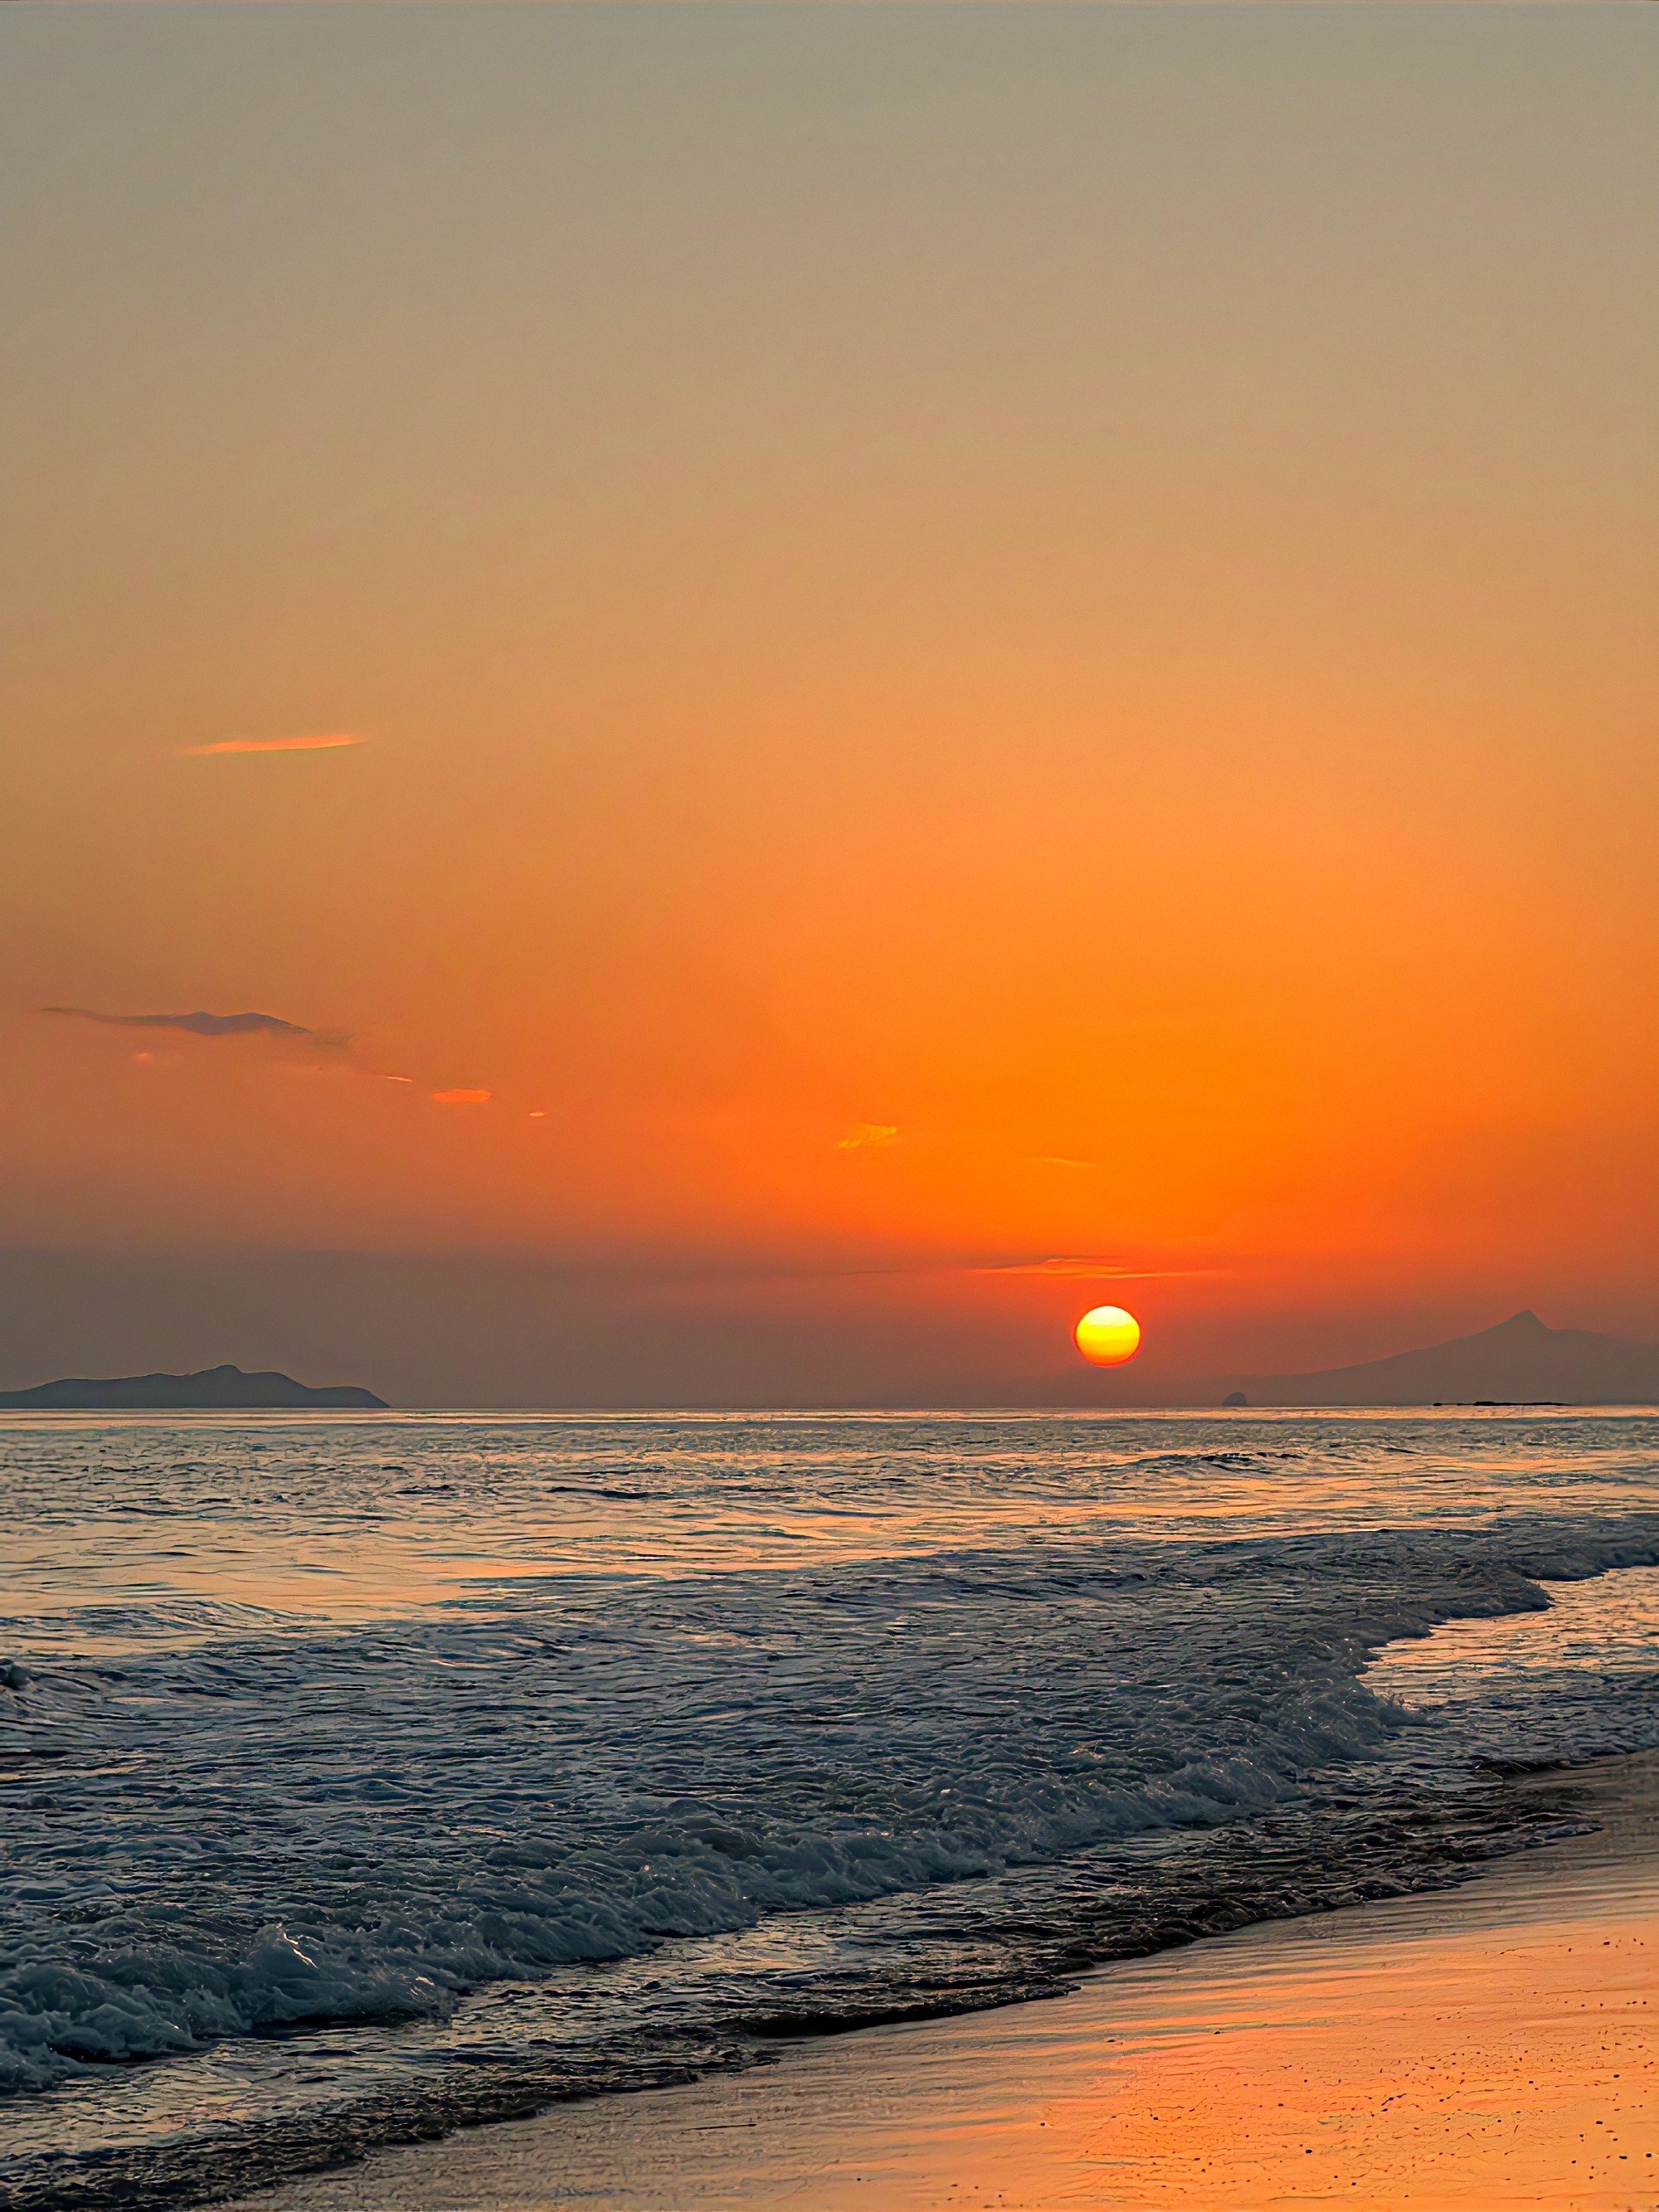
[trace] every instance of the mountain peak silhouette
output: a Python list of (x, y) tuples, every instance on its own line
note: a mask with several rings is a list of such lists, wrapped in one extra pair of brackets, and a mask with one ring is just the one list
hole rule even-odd
[(1595, 1332), (1552, 1328), (1528, 1308), (1486, 1329), (1443, 1343), (1341, 1368), (1299, 1374), (1237, 1378), (1250, 1404), (1390, 1406), (1462, 1403), (1659, 1404), (1659, 1346), (1633, 1342)]

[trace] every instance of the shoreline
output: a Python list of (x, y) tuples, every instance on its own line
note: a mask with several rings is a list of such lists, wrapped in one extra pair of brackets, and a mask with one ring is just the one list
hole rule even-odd
[(1346, 2203), (1365, 2212), (1497, 2205), (1635, 2212), (1659, 2203), (1659, 2067), (1643, 2043), (1659, 1953), (1659, 1753), (1644, 1753), (1514, 1782), (1524, 1797), (1572, 1797), (1595, 1830), (1499, 1857), (1455, 1887), (1251, 1926), (1088, 1972), (1069, 1993), (927, 2022), (903, 2022), (789, 2043), (751, 2070), (550, 2107), (541, 2114), (397, 2148), (222, 2205), (222, 2212), (933, 2212), (940, 2206), (1132, 2208)]

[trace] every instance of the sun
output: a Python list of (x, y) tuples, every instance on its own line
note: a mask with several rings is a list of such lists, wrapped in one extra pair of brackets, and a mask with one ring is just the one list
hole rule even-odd
[(1134, 1358), (1141, 1344), (1141, 1329), (1136, 1319), (1121, 1307), (1107, 1304), (1091, 1309), (1076, 1325), (1075, 1339), (1079, 1350), (1088, 1362), (1099, 1366), (1117, 1366)]

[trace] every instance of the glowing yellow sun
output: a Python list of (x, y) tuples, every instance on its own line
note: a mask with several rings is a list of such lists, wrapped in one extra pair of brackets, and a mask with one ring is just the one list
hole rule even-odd
[(1138, 1321), (1124, 1309), (1115, 1305), (1101, 1305), (1087, 1311), (1076, 1326), (1075, 1338), (1079, 1352), (1091, 1364), (1115, 1367), (1133, 1358), (1140, 1346), (1141, 1331)]

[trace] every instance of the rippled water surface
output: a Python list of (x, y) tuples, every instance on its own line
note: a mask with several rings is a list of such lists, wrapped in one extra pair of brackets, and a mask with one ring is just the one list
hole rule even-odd
[(0, 1784), (14, 1880), (0, 1899), (0, 2180), (22, 2203), (185, 2203), (401, 2134), (757, 2056), (777, 2033), (994, 2000), (1054, 1984), (1080, 1964), (1254, 1917), (1437, 1881), (1528, 1832), (1501, 1772), (1659, 1741), (1659, 1422), (1648, 1414), (1389, 1414), (626, 1417), (15, 1417), (0, 1422)]

